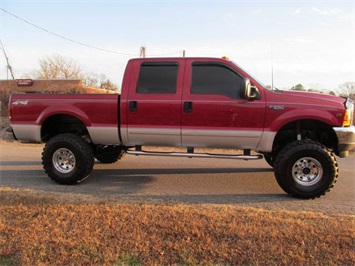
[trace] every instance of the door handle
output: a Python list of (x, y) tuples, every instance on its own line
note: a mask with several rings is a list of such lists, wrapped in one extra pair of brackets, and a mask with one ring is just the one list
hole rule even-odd
[(192, 113), (193, 105), (193, 103), (191, 102), (184, 102), (184, 112), (187, 113)]
[(132, 112), (137, 112), (137, 109), (138, 105), (137, 101), (130, 101), (129, 104), (129, 111)]

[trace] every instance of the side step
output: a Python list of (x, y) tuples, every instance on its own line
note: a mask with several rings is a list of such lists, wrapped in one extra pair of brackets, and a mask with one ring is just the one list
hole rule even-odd
[(133, 150), (127, 150), (126, 152), (127, 154), (139, 156), (139, 155), (150, 156), (163, 156), (178, 157), (199, 158), (207, 158), (228, 159), (253, 160), (263, 159), (263, 155), (259, 154), (260, 155), (250, 155), (250, 150), (244, 150), (244, 154), (224, 154), (202, 153), (193, 153), (193, 149), (189, 148), (188, 147), (188, 152), (184, 153), (185, 152), (167, 152), (149, 151), (145, 151), (138, 148), (139, 149)]

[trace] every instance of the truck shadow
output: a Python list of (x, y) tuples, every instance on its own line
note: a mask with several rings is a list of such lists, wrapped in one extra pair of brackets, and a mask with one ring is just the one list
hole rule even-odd
[(43, 164), (39, 161), (0, 161), (0, 166), (12, 166), (29, 165), (41, 165)]
[[(225, 204), (269, 203), (275, 202), (296, 201), (280, 190), (274, 179), (271, 168), (187, 168), (125, 169), (95, 169), (89, 177), (81, 183), (71, 186), (58, 185), (47, 177), (43, 170), (9, 170), (1, 171), (1, 186), (6, 187), (30, 189), (39, 193), (55, 193), (51, 196), (59, 196), (63, 202), (71, 202), (71, 198), (80, 201), (81, 196), (85, 197), (89, 196), (91, 201), (124, 203), (128, 202), (139, 203), (160, 203)], [(219, 185), (220, 180), (224, 178), (224, 174), (237, 174), (227, 180), (231, 181), (227, 192), (217, 191), (213, 188)], [(194, 186), (195, 179), (194, 175), (198, 175), (199, 182), (204, 182), (204, 178), (208, 175), (208, 184), (203, 185), (211, 188), (210, 192), (205, 192)], [(261, 182), (270, 183), (270, 179), (275, 183), (268, 186), (264, 194), (263, 185), (259, 186)], [(20, 162), (16, 164), (7, 165), (38, 165), (34, 162)], [(171, 187), (166, 187), (166, 183), (175, 182)], [(176, 183), (180, 175), (185, 179)], [(184, 186), (190, 186), (188, 191), (184, 191)], [(159, 182), (164, 183), (161, 190)]]
[(94, 176), (94, 178), (99, 178), (99, 177), (115, 175), (118, 176), (133, 176), (138, 174), (153, 175), (164, 175), (187, 174), (215, 174), (238, 173), (256, 173), (269, 172), (273, 172), (273, 168), (154, 168), (152, 169), (116, 169), (112, 170), (104, 169), (95, 169), (91, 176)]

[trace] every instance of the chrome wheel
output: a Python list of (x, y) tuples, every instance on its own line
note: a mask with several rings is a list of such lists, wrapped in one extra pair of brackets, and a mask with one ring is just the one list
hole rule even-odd
[(323, 168), (319, 161), (314, 158), (308, 157), (304, 157), (300, 159), (293, 165), (292, 170), (292, 175), (294, 180), (299, 184), (303, 186), (311, 186), (317, 183), (321, 180), (323, 173)]
[(61, 148), (54, 152), (52, 159), (53, 165), (58, 172), (65, 174), (69, 173), (75, 168), (76, 162), (75, 155), (69, 150), (65, 148)]

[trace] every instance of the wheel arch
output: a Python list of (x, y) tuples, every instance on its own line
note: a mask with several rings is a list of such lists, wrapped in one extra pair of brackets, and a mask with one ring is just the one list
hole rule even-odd
[(274, 154), (278, 152), (283, 147), (292, 142), (296, 140), (301, 140), (308, 139), (316, 141), (322, 144), (331, 150), (337, 152), (338, 142), (337, 136), (332, 127), (326, 122), (314, 119), (300, 119), (287, 123), (280, 127), (275, 136), (272, 147), (272, 151)]
[(67, 114), (56, 114), (49, 116), (42, 122), (41, 131), (41, 141), (45, 142), (57, 135), (67, 133), (72, 133), (81, 136), (86, 136), (90, 137), (87, 127), (83, 121), (77, 117), (71, 114)]

